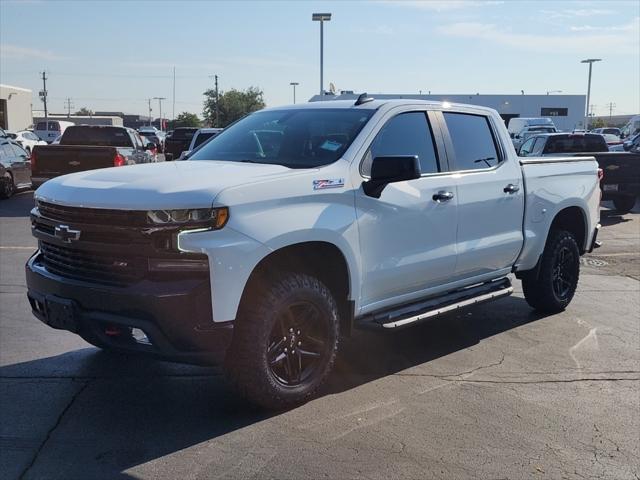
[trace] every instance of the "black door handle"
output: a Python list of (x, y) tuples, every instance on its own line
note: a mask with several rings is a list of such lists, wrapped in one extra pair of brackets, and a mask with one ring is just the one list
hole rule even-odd
[(518, 192), (520, 188), (518, 185), (513, 184), (509, 184), (502, 190), (506, 193), (514, 193)]
[(451, 200), (454, 196), (455, 195), (451, 192), (445, 191), (440, 191), (435, 194), (432, 197), (433, 200), (439, 203), (444, 202)]

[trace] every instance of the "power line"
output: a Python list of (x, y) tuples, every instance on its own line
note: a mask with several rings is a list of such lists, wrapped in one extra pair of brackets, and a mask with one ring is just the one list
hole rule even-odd
[(609, 118), (611, 121), (613, 111), (616, 106), (616, 104), (612, 102), (610, 102), (607, 106), (609, 109)]
[(69, 118), (71, 114), (71, 110), (73, 107), (72, 101), (71, 98), (67, 97), (65, 102), (67, 110), (67, 117)]
[(46, 121), (48, 117), (47, 100), (46, 79), (47, 81), (46, 72), (42, 71), (43, 89), (40, 93), (40, 97), (41, 97), (44, 104), (44, 109), (45, 121)]

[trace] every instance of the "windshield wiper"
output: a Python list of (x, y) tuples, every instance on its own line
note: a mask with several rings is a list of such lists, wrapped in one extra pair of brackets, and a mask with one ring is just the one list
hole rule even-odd
[(495, 160), (495, 157), (484, 157), (486, 158), (481, 158), (473, 161), (476, 163), (484, 162), (490, 167), (492, 166), (489, 161), (491, 160)]

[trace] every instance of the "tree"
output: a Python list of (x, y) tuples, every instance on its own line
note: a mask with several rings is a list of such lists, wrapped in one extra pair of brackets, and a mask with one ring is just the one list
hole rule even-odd
[(91, 110), (86, 108), (87, 107), (82, 107), (80, 110), (76, 111), (74, 115), (83, 116), (93, 116), (94, 114), (95, 113)]
[(177, 127), (200, 127), (202, 122), (197, 115), (189, 112), (182, 112), (177, 116), (175, 120), (169, 123), (169, 128), (173, 129)]
[(219, 93), (219, 102), (218, 106), (219, 118), (216, 125), (216, 95), (214, 89), (210, 89), (204, 92), (205, 97), (203, 114), (207, 122), (214, 127), (224, 127), (237, 120), (247, 114), (261, 109), (265, 107), (265, 103), (263, 97), (263, 91), (256, 87), (250, 87), (246, 90), (242, 91), (235, 89)]
[(592, 119), (594, 118), (592, 118), (589, 124), (589, 127), (592, 128), (601, 128), (606, 126), (606, 123), (604, 119), (600, 118)]

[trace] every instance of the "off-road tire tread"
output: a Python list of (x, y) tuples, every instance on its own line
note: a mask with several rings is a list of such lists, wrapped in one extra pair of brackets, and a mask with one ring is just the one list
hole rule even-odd
[[(339, 338), (339, 325), (338, 308), (331, 292), (321, 281), (311, 275), (300, 273), (277, 272), (273, 275), (262, 276), (260, 280), (253, 282), (240, 307), (238, 318), (235, 323), (233, 339), (225, 363), (225, 375), (227, 380), (236, 391), (250, 402), (260, 407), (271, 410), (280, 410), (290, 408), (306, 402), (313, 398), (324, 384), (332, 369), (337, 354)], [(294, 395), (279, 387), (263, 367), (256, 345), (264, 345), (266, 338), (270, 333), (265, 327), (265, 321), (285, 299), (301, 289), (313, 291), (323, 301), (333, 317), (333, 325), (335, 342), (324, 371), (313, 386), (303, 393)]]
[(575, 293), (579, 278), (579, 264), (575, 282), (570, 293), (566, 299), (561, 300), (556, 298), (553, 288), (552, 278), (553, 266), (553, 261), (558, 250), (564, 246), (568, 246), (574, 250), (575, 257), (579, 263), (579, 250), (576, 240), (572, 233), (562, 230), (552, 230), (549, 234), (545, 247), (541, 261), (540, 269), (537, 278), (531, 272), (522, 278), (522, 285), (525, 298), (528, 304), (533, 308), (539, 311), (547, 313), (557, 313), (565, 310), (571, 301)]

